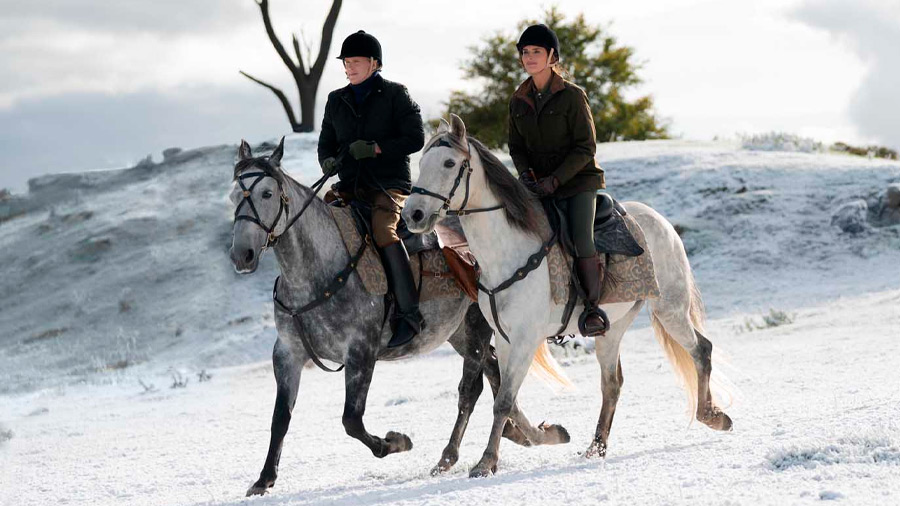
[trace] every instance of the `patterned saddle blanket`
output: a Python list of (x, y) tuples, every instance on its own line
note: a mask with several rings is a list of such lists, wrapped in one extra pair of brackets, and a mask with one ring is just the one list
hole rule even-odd
[[(598, 194), (597, 213), (594, 240), (598, 253), (605, 256), (606, 274), (601, 291), (601, 304), (605, 304), (659, 298), (659, 289), (651, 256), (641, 227), (633, 217), (627, 214), (623, 208), (609, 196), (605, 194)], [(572, 255), (567, 251), (565, 240), (556, 242), (548, 255), (547, 260), (550, 274), (551, 292), (554, 302), (559, 305), (565, 305), (572, 295), (573, 283), (577, 282), (574, 276)], [(567, 228), (561, 223), (562, 228)]]
[[(446, 246), (441, 248), (437, 240), (426, 237), (417, 236), (412, 238), (412, 242), (404, 240), (410, 255), (410, 263), (420, 291), (420, 302), (437, 299), (461, 297), (463, 293), (462, 282), (457, 280), (457, 270), (449, 267), (446, 256), (457, 254)], [(367, 291), (375, 295), (383, 295), (388, 293), (388, 281), (380, 258), (369, 235), (361, 233), (353, 214), (353, 209), (348, 206), (342, 207), (331, 205), (329, 209), (340, 231), (345, 246), (350, 254), (358, 250), (363, 240), (369, 241), (371, 247), (367, 247), (356, 269)]]

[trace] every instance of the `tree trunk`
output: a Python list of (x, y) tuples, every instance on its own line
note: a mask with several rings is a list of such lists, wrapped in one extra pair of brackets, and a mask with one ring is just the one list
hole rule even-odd
[(319, 83), (323, 72), (327, 56), (332, 40), (333, 32), (343, 0), (333, 0), (332, 6), (323, 24), (322, 37), (317, 58), (307, 71), (297, 38), (293, 37), (293, 45), (298, 63), (293, 61), (276, 35), (272, 26), (268, 10), (268, 0), (256, 0), (260, 9), (267, 34), (274, 48), (293, 76), (297, 85), (300, 103), (301, 121), (297, 123), (291, 106), (282, 92), (273, 86), (241, 72), (245, 76), (263, 86), (272, 90), (281, 102), (291, 125), (293, 132), (310, 132), (314, 130), (315, 118), (315, 100)]
[(315, 102), (318, 85), (318, 79), (299, 88), (299, 92), (301, 120), (299, 124), (295, 129), (295, 132), (310, 132), (314, 130), (315, 122)]

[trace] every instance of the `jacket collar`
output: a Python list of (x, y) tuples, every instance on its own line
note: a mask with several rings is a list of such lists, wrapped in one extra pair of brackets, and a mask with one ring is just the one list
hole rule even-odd
[[(536, 110), (536, 106), (532, 97), (531, 92), (534, 87), (534, 80), (531, 76), (518, 87), (513, 96), (529, 104), (532, 108)], [(555, 72), (551, 72), (551, 76), (549, 84), (549, 91), (551, 95), (555, 94), (566, 88), (566, 83), (564, 79)]]
[[(384, 79), (379, 71), (374, 74), (369, 78), (372, 82), (371, 85), (371, 93), (375, 93), (382, 92), (384, 85)], [(350, 84), (348, 84), (343, 88), (341, 90), (341, 94), (353, 100), (353, 95), (354, 93)]]

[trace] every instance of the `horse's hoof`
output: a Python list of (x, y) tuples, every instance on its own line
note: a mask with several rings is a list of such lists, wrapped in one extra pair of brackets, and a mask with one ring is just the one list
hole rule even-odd
[(393, 431), (389, 431), (384, 438), (390, 448), (389, 453), (393, 453), (409, 451), (413, 448), (413, 444), (410, 438), (404, 434)]
[(733, 431), (733, 422), (729, 416), (717, 408), (708, 411), (703, 419), (699, 420), (712, 429), (720, 431)]
[(607, 450), (606, 446), (601, 442), (597, 441), (593, 441), (585, 452), (583, 456), (587, 459), (601, 458), (605, 458)]
[(493, 466), (493, 468), (489, 468), (486, 466), (481, 466), (479, 465), (472, 469), (469, 474), (469, 478), (484, 478), (491, 477), (496, 471), (496, 466)]
[(249, 488), (246, 493), (246, 497), (256, 496), (260, 496), (265, 495), (268, 491), (268, 487), (263, 486), (259, 486), (255, 484)]
[(458, 459), (458, 457), (452, 456), (444, 456), (437, 465), (434, 466), (430, 472), (431, 476), (437, 476), (449, 470), (454, 466)]
[(565, 444), (571, 442), (571, 437), (567, 430), (562, 426), (557, 424), (547, 425), (541, 423), (538, 428), (545, 433), (545, 444), (551, 445), (556, 444)]
[(273, 487), (275, 482), (274, 478), (270, 479), (261, 476), (246, 492), (246, 497), (258, 495), (263, 495), (267, 493), (269, 488)]

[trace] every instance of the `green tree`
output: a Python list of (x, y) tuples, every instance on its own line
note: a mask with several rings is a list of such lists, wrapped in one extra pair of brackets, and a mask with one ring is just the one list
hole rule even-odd
[[(668, 137), (667, 127), (653, 111), (653, 98), (648, 95), (629, 101), (623, 96), (627, 90), (642, 82), (636, 73), (642, 66), (635, 62), (633, 48), (620, 45), (600, 27), (589, 24), (581, 13), (569, 22), (556, 6), (544, 11), (543, 20), (523, 20), (518, 24), (519, 33), (528, 26), (542, 21), (556, 32), (561, 45), (561, 66), (568, 72), (570, 79), (585, 90), (588, 96), (596, 125), (598, 141), (659, 139)], [(448, 111), (460, 115), (466, 122), (468, 132), (495, 148), (506, 144), (508, 137), (508, 100), (526, 75), (519, 62), (515, 45), (518, 35), (498, 32), (483, 39), (480, 45), (469, 47), (473, 57), (462, 64), (466, 77), (483, 85), (482, 90), (472, 94), (461, 91), (453, 91), (448, 102)]]

